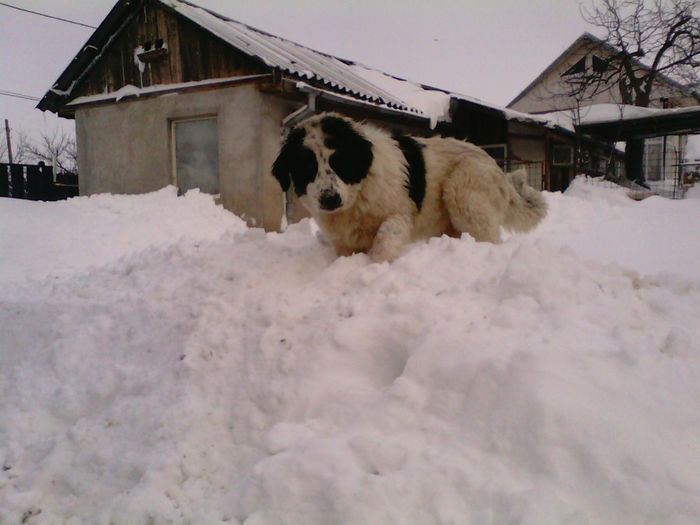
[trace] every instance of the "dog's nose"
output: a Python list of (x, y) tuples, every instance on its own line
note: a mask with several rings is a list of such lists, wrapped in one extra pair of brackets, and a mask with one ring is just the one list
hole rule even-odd
[(321, 193), (319, 200), (319, 203), (322, 210), (331, 211), (336, 209), (340, 207), (342, 203), (341, 198), (339, 194), (333, 191), (326, 191)]

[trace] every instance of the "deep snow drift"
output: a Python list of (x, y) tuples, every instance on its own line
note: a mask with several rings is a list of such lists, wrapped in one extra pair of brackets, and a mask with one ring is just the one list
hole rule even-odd
[(620, 191), (577, 179), (566, 195), (546, 194), (551, 214), (533, 234), (510, 237), (500, 246), (443, 238), (413, 245), (394, 264), (372, 264), (365, 255), (337, 259), (308, 220), (279, 235), (251, 229), (197, 192), (178, 198), (172, 188), (144, 196), (97, 196), (52, 204), (0, 199), (0, 523), (244, 523), (248, 525), (405, 523), (542, 524), (697, 523), (700, 501), (700, 199), (631, 201)]

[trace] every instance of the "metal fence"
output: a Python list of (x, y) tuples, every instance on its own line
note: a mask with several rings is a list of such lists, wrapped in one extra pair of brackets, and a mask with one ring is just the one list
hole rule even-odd
[(530, 186), (536, 189), (543, 190), (545, 189), (544, 167), (544, 162), (540, 161), (527, 161), (513, 160), (509, 159), (506, 164), (505, 171), (512, 172), (523, 169), (527, 172), (527, 181)]
[(682, 199), (688, 186), (685, 175), (690, 166), (683, 162), (683, 153), (673, 148), (663, 148), (656, 144), (648, 144), (645, 150), (644, 169), (645, 182), (655, 194), (672, 199)]
[(678, 146), (678, 142), (668, 137), (662, 137), (657, 139), (648, 140), (645, 145), (643, 167), (644, 183), (649, 189), (625, 178), (624, 171), (611, 170), (611, 164), (605, 164), (605, 159), (600, 159), (596, 162), (586, 159), (578, 164), (576, 173), (594, 177), (601, 177), (636, 191), (642, 196), (653, 194), (672, 199), (683, 199), (687, 189), (700, 180), (700, 162), (689, 162), (684, 160), (683, 150)]
[(479, 146), (491, 156), (496, 162), (506, 173), (514, 172), (522, 169), (527, 172), (527, 181), (530, 186), (536, 189), (543, 190), (548, 188), (545, 179), (544, 162), (540, 161), (515, 160), (507, 156), (507, 146), (503, 144), (496, 144), (494, 145), (485, 145)]

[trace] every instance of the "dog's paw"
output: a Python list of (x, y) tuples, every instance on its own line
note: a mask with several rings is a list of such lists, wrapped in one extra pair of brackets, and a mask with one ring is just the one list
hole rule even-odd
[(398, 257), (409, 240), (412, 226), (412, 220), (410, 216), (402, 215), (394, 215), (382, 223), (377, 233), (372, 247), (369, 252), (371, 259), (375, 262), (391, 262)]
[(401, 251), (400, 247), (396, 247), (385, 244), (375, 244), (371, 249), (368, 254), (372, 262), (379, 263), (388, 262), (392, 262), (400, 255)]
[(316, 231), (315, 236), (318, 242), (324, 246), (333, 246), (333, 244), (324, 233), (320, 230)]

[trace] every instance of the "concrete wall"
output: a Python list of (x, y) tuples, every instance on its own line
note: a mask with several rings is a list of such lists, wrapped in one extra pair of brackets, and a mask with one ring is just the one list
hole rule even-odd
[(296, 109), (292, 104), (271, 95), (261, 93), (254, 84), (220, 89), (165, 95), (94, 106), (79, 107), (76, 112), (76, 128), (81, 195), (105, 192), (133, 194), (153, 191), (174, 183), (171, 149), (171, 121), (204, 116), (216, 116), (219, 136), (219, 173), (222, 204), (254, 226), (262, 226), (269, 230), (278, 230), (283, 210), (283, 195), (277, 181), (270, 175), (270, 168), (279, 150), (282, 118)]

